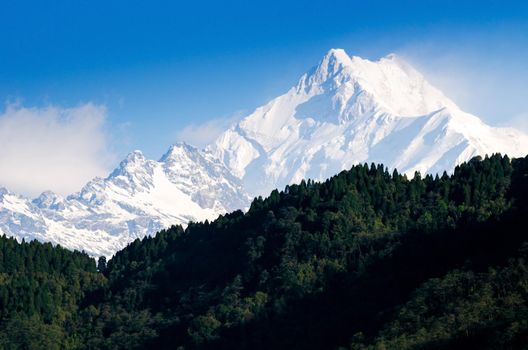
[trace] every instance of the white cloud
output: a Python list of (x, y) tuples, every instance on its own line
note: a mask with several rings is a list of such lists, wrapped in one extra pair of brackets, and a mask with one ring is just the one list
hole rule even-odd
[(27, 108), (16, 104), (7, 106), (4, 112), (0, 114), (0, 185), (12, 191), (34, 197), (44, 190), (51, 190), (64, 195), (77, 191), (88, 181), (95, 176), (104, 175), (113, 160), (113, 156), (108, 150), (108, 141), (104, 130), (106, 114), (106, 107), (89, 103), (73, 108), (62, 108), (54, 106), (39, 108)]
[(202, 123), (194, 123), (186, 126), (177, 132), (176, 137), (177, 141), (183, 141), (197, 147), (203, 147), (213, 142), (219, 135), (244, 116), (245, 116), (245, 111), (239, 111), (227, 117), (226, 117), (209, 120)]

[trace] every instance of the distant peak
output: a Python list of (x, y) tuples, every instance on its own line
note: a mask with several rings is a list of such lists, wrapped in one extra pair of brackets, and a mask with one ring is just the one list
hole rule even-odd
[(183, 155), (184, 154), (188, 155), (189, 153), (193, 153), (197, 151), (197, 148), (186, 143), (187, 142), (179, 141), (169, 147), (168, 151), (160, 158), (160, 162), (164, 162), (171, 158), (172, 158)]
[(329, 50), (320, 62), (313, 72), (313, 82), (320, 83), (326, 80), (330, 77), (333, 76), (343, 69), (343, 67), (349, 66), (352, 64), (352, 60), (348, 55), (343, 49), (338, 49), (334, 48)]
[(177, 150), (179, 149), (187, 151), (196, 151), (197, 149), (197, 148), (185, 142), (181, 141), (172, 145), (169, 149), (170, 150)]
[(49, 190), (45, 190), (47, 191), (44, 191), (40, 194), (38, 198), (43, 198), (47, 197), (48, 198), (55, 197), (59, 197), (58, 195), (53, 192)]
[(171, 145), (169, 149), (180, 148), (195, 148), (184, 141), (179, 141)]
[(351, 59), (344, 49), (335, 48), (331, 49), (330, 49), (324, 57), (319, 66), (326, 66), (326, 67), (339, 65), (346, 64), (350, 63)]
[[(315, 99), (309, 104), (305, 104), (295, 112), (300, 116), (308, 112), (311, 116), (318, 115), (332, 118), (343, 113), (371, 113), (375, 111), (382, 111), (399, 116), (421, 116), (447, 106), (457, 109), (456, 105), (439, 90), (427, 82), (424, 76), (409, 63), (398, 54), (392, 53), (375, 60), (364, 59), (357, 56), (349, 56), (343, 49), (330, 49), (317, 66), (301, 77), (298, 83), (292, 91), (296, 93), (301, 92), (308, 95), (321, 95), (320, 99)], [(321, 99), (325, 96), (329, 97), (327, 105), (322, 104)], [(344, 115), (344, 120), (348, 120), (349, 116)]]
[(110, 178), (125, 174), (132, 169), (143, 166), (146, 161), (146, 159), (142, 152), (138, 150), (135, 150), (130, 153), (127, 156), (119, 165), (107, 178)]
[(36, 205), (41, 208), (57, 208), (58, 205), (62, 202), (63, 202), (63, 197), (53, 192), (48, 190), (43, 192), (36, 198), (32, 200), (32, 203)]
[(126, 160), (128, 162), (134, 162), (142, 160), (146, 159), (145, 158), (143, 154), (140, 150), (134, 150), (127, 155)]
[(344, 60), (349, 59), (349, 57), (345, 50), (340, 48), (333, 48), (329, 50), (325, 56), (326, 57), (335, 57), (333, 58)]

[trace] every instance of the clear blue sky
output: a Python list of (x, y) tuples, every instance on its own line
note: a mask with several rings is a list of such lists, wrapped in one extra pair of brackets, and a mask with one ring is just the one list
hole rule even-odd
[(40, 1), (1, 1), (0, 40), (0, 99), (7, 103), (17, 102), (25, 107), (43, 107), (48, 105), (71, 107), (90, 102), (107, 107), (105, 130), (111, 137), (111, 146), (118, 158), (133, 149), (141, 149), (151, 158), (157, 158), (180, 136), (179, 131), (189, 124), (199, 124), (211, 119), (226, 118), (252, 109), (286, 90), (331, 47), (342, 47), (350, 54), (376, 59), (391, 52), (400, 53), (421, 69), (465, 109), (481, 116), (493, 125), (528, 116), (528, 90), (528, 5), (523, 1), (308, 1)]

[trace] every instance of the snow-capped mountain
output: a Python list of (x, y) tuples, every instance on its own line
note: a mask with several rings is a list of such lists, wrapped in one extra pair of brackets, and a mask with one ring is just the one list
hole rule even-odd
[(343, 49), (331, 49), (315, 69), (302, 76), (296, 86), (253, 112), (221, 135), (209, 148), (234, 174), (242, 179), (245, 187), (252, 196), (264, 195), (274, 188), (282, 188), (287, 184), (309, 178), (321, 180), (361, 162), (378, 162), (412, 175), (416, 171), (433, 173), (452, 170), (458, 164), (474, 156), (502, 152), (514, 157), (528, 154), (528, 136), (514, 129), (490, 127), (474, 116), (464, 112), (440, 91), (428, 83), (419, 72), (393, 54), (376, 61), (371, 61), (356, 57), (349, 57)]
[(84, 250), (91, 254), (109, 256), (133, 240), (152, 234), (171, 225), (216, 218), (219, 214), (248, 207), (251, 196), (266, 195), (273, 189), (308, 178), (322, 180), (358, 163), (380, 162), (411, 175), (416, 171), (433, 173), (453, 170), (456, 165), (474, 156), (501, 152), (513, 157), (526, 155), (528, 151), (528, 136), (514, 129), (490, 127), (476, 117), (463, 111), (440, 91), (428, 83), (420, 73), (393, 54), (375, 61), (348, 56), (344, 50), (334, 49), (329, 51), (318, 65), (300, 78), (299, 82), (284, 94), (257, 109), (227, 130), (203, 151), (183, 143), (173, 145), (159, 161), (147, 160), (138, 150), (132, 153), (106, 178), (94, 178), (78, 192), (65, 198), (50, 192), (45, 192), (33, 201), (0, 188), (0, 234), (61, 244), (67, 248)]
[(135, 239), (149, 235), (175, 224), (186, 224), (190, 221), (212, 220), (219, 215), (233, 210), (247, 208), (250, 199), (243, 189), (239, 180), (230, 173), (228, 169), (210, 154), (183, 143), (171, 147), (159, 161), (148, 160), (138, 151), (133, 152), (106, 178), (96, 178), (83, 187), (80, 192), (64, 198), (51, 192), (45, 192), (33, 201), (11, 193), (4, 189), (0, 190), (0, 232), (22, 239), (36, 239), (60, 244), (68, 248), (82, 250), (94, 255), (110, 255)]

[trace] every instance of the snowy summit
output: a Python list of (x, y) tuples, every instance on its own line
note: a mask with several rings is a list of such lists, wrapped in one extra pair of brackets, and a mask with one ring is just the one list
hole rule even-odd
[(343, 49), (331, 49), (316, 67), (301, 77), (298, 83), (287, 92), (259, 108), (225, 132), (209, 148), (235, 174), (240, 177), (251, 195), (264, 195), (274, 188), (282, 188), (287, 184), (309, 178), (322, 180), (358, 163), (376, 162), (412, 175), (415, 171), (434, 173), (453, 170), (456, 165), (474, 156), (501, 152), (513, 157), (528, 154), (528, 136), (516, 130), (490, 127), (474, 116), (464, 112), (451, 100), (425, 80), (424, 76), (393, 53), (377, 61), (370, 61), (355, 56), (349, 57)]

